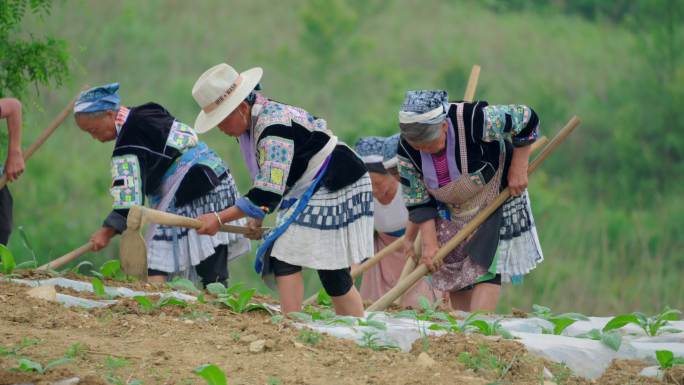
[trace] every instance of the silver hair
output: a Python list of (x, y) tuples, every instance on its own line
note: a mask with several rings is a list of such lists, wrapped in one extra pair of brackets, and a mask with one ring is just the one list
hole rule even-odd
[(74, 113), (74, 118), (81, 116), (88, 117), (86, 118), (92, 119), (101, 117), (107, 114), (107, 112), (112, 111), (117, 111), (114, 109), (109, 109), (105, 110), (102, 110), (90, 112), (78, 112)]
[(442, 123), (431, 124), (417, 123), (400, 123), (401, 136), (409, 142), (418, 143), (425, 143), (430, 142), (436, 139), (440, 136)]

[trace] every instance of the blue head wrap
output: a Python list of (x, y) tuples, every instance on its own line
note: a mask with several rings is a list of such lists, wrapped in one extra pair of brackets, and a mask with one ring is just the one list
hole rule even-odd
[(449, 110), (448, 97), (447, 91), (441, 90), (416, 90), (407, 92), (399, 113), (399, 123), (406, 123), (435, 124), (444, 121)]
[(118, 110), (120, 103), (120, 98), (118, 94), (119, 83), (112, 83), (105, 85), (92, 88), (81, 93), (75, 103), (74, 108), (74, 113), (87, 113), (112, 110)]
[(386, 173), (386, 169), (396, 167), (397, 161), (397, 154), (400, 137), (399, 133), (388, 137), (368, 137), (360, 139), (355, 145), (355, 149), (366, 165), (369, 171), (382, 173)]

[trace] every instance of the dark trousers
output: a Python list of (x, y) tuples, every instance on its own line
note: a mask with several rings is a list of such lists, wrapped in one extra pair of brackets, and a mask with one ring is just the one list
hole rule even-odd
[[(215, 253), (210, 256), (198, 264), (195, 268), (197, 273), (202, 280), (202, 282), (205, 287), (210, 283), (218, 282), (226, 285), (229, 277), (228, 268), (228, 245), (221, 245), (215, 248)], [(148, 276), (168, 276), (168, 273), (161, 271), (152, 269), (148, 269)]]
[(5, 188), (0, 189), (0, 243), (6, 246), (9, 240), (10, 235), (12, 231), (13, 221), (13, 199), (11, 194), (7, 186), (3, 187)]

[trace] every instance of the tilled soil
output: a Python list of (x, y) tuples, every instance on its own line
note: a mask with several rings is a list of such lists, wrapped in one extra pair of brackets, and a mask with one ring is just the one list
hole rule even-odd
[[(393, 350), (377, 351), (359, 346), (354, 342), (329, 336), (305, 335), (288, 322), (276, 319), (264, 312), (234, 313), (223, 307), (207, 304), (192, 304), (186, 307), (170, 306), (146, 312), (133, 299), (125, 299), (111, 307), (91, 310), (72, 308), (26, 296), (27, 287), (0, 280), (0, 346), (4, 348), (0, 357), (0, 384), (49, 384), (56, 380), (78, 375), (82, 384), (131, 384), (138, 380), (146, 384), (204, 384), (203, 380), (193, 373), (194, 368), (211, 362), (225, 371), (229, 384), (473, 384), (544, 384), (543, 369), (547, 368), (557, 376), (555, 383), (548, 379), (545, 384), (592, 384), (586, 380), (570, 376), (566, 369), (528, 354), (523, 345), (516, 342), (476, 335), (451, 334), (416, 341), (410, 354)], [(659, 384), (664, 382), (639, 377), (635, 367), (642, 364), (617, 362), (596, 384)], [(45, 364), (63, 356), (71, 346), (76, 353), (71, 362), (58, 366), (44, 374), (15, 372), (19, 358), (26, 358)], [(258, 352), (250, 352), (250, 344), (263, 339), (264, 349)], [(7, 352), (23, 342), (27, 345), (15, 353)], [(418, 357), (424, 351), (432, 361)], [(682, 373), (672, 372), (672, 378), (682, 377)]]

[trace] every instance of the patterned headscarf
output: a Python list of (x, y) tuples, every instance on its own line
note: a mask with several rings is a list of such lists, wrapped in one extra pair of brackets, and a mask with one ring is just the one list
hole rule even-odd
[(112, 110), (118, 110), (120, 103), (120, 98), (117, 92), (119, 88), (119, 83), (113, 83), (92, 88), (81, 93), (75, 103), (74, 108), (74, 113), (87, 113)]
[(449, 107), (448, 102), (448, 95), (447, 91), (441, 90), (416, 90), (414, 91), (408, 91), (399, 112), (399, 122), (405, 124), (417, 123), (422, 124), (437, 124), (443, 122), (447, 115)]
[(393, 168), (397, 166), (397, 151), (400, 138), (399, 133), (388, 137), (368, 137), (360, 139), (355, 145), (355, 149), (366, 165), (369, 171), (385, 174), (389, 168)]

